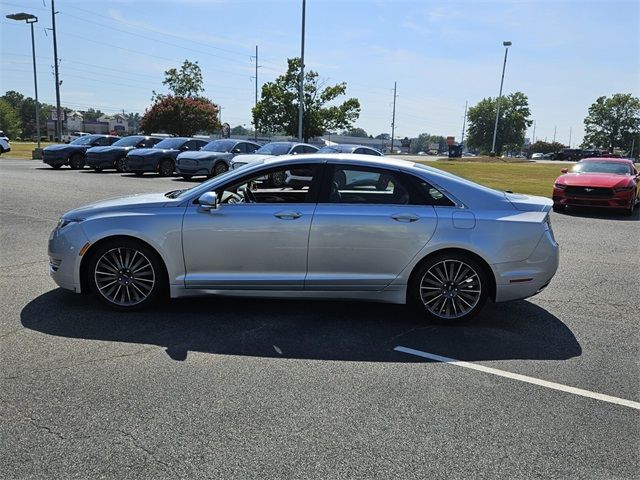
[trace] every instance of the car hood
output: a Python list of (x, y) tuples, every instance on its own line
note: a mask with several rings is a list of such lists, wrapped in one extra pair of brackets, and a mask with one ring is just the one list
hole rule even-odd
[(629, 175), (620, 175), (600, 173), (569, 173), (559, 176), (556, 180), (556, 184), (571, 186), (597, 187), (612, 188), (619, 186), (626, 186), (631, 178)]
[(179, 155), (178, 159), (189, 159), (196, 160), (214, 158), (221, 158), (230, 156), (231, 154), (227, 152), (203, 151), (193, 151), (189, 152), (184, 152)]
[(530, 195), (510, 193), (505, 192), (505, 196), (513, 206), (515, 208), (520, 211), (537, 212), (547, 212), (551, 209), (553, 202), (551, 199), (544, 197)]
[(60, 144), (56, 145), (51, 145), (44, 148), (43, 151), (47, 152), (51, 152), (69, 150), (79, 150), (87, 148), (87, 146), (79, 145), (63, 144)]
[(234, 158), (235, 162), (244, 163), (251, 163), (257, 161), (263, 160), (269, 158), (274, 157), (273, 155), (259, 154), (246, 154), (248, 155), (244, 155), (238, 156), (235, 160)]
[(109, 146), (98, 146), (96, 147), (92, 147), (87, 150), (87, 153), (95, 153), (116, 152), (123, 152), (128, 151), (133, 149), (134, 147)]
[(154, 156), (177, 152), (177, 150), (171, 149), (166, 149), (146, 148), (139, 149), (134, 149), (136, 150), (129, 153), (134, 154), (137, 156)]
[(65, 213), (61, 218), (74, 219), (91, 217), (108, 212), (113, 212), (135, 208), (134, 209), (159, 207), (171, 202), (175, 202), (175, 200), (167, 198), (164, 193), (152, 193), (148, 194), (142, 194), (126, 197), (121, 197), (108, 199), (92, 203), (75, 209)]

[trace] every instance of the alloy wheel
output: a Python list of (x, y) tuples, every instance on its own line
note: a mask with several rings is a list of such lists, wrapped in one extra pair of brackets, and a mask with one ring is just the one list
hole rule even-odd
[(437, 317), (448, 320), (457, 319), (463, 317), (473, 310), (480, 301), (482, 296), (482, 285), (480, 277), (473, 267), (460, 260), (453, 259), (449, 260), (443, 260), (431, 266), (423, 276), (420, 282), (420, 298), (427, 311)]
[(156, 273), (150, 259), (137, 249), (128, 247), (118, 247), (106, 251), (95, 264), (94, 275), (95, 284), (99, 292), (109, 303), (123, 307), (131, 307), (141, 303), (149, 297), (153, 291), (156, 283)]

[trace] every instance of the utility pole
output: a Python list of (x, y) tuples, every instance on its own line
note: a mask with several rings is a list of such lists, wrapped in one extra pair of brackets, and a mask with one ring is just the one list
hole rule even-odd
[(496, 111), (496, 116), (495, 120), (492, 147), (490, 154), (493, 158), (496, 154), (495, 148), (499, 116), (501, 103), (502, 92), (505, 72), (508, 52), (508, 48), (513, 44), (509, 41), (504, 41), (503, 45), (505, 48), (505, 53), (502, 72), (500, 87), (499, 95), (497, 100)]
[(630, 160), (631, 159), (635, 158), (633, 157), (635, 142), (635, 137), (633, 137), (632, 140), (632, 144), (629, 156)]
[(306, 4), (306, 0), (302, 0), (302, 20), (301, 43), (301, 66), (299, 84), (299, 105), (298, 138), (301, 143), (304, 139), (303, 137), (304, 105), (303, 106), (304, 99), (304, 91), (303, 87), (304, 81), (304, 56), (305, 34), (305, 22)]
[(554, 126), (554, 130), (553, 143), (557, 142), (556, 141), (557, 126)]
[(569, 138), (569, 148), (573, 147), (572, 146), (572, 127), (570, 127)]
[[(255, 91), (254, 110), (257, 106), (258, 98), (258, 68), (260, 67), (258, 63), (258, 47), (256, 44), (255, 51), (255, 57), (252, 56), (251, 58), (255, 58)], [(257, 120), (254, 124), (254, 140), (257, 141), (257, 135), (258, 129)]]
[(391, 138), (391, 153), (395, 152), (394, 151), (394, 145), (395, 123), (396, 102), (397, 94), (397, 82), (394, 82), (394, 87), (393, 106), (392, 121), (391, 125), (392, 129)]
[(467, 110), (468, 105), (468, 101), (466, 101), (465, 104), (465, 108), (463, 120), (463, 127), (462, 129), (461, 140), (460, 144), (463, 148), (464, 143), (464, 139), (466, 126)]
[(55, 76), (56, 98), (56, 111), (57, 115), (56, 126), (56, 132), (58, 136), (58, 141), (62, 142), (62, 116), (60, 102), (60, 87), (58, 63), (57, 43), (55, 17), (56, 13), (55, 8), (55, 0), (51, 0), (52, 27), (52, 31), (54, 52), (54, 68)]
[(533, 131), (532, 140), (532, 144), (535, 143), (535, 138), (536, 126), (536, 122), (534, 119), (533, 126)]

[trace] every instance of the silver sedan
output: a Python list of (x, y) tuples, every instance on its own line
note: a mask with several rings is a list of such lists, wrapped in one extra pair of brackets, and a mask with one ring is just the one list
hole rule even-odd
[[(91, 292), (109, 306), (123, 310), (142, 308), (164, 294), (174, 298), (204, 294), (255, 297), (348, 299), (413, 304), (429, 318), (456, 321), (468, 320), (478, 313), (487, 299), (499, 302), (530, 297), (547, 286), (556, 272), (560, 253), (549, 222), (550, 199), (496, 191), (433, 168), (396, 159), (360, 155), (314, 154), (268, 159), (219, 176), (190, 189), (99, 202), (64, 214), (49, 239), (50, 272), (57, 285), (78, 293)], [(309, 181), (275, 188), (264, 179), (280, 172), (286, 178), (308, 177)]]

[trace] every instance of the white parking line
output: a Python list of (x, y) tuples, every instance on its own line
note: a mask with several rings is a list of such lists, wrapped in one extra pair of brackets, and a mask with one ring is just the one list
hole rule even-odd
[(396, 346), (394, 350), (400, 352), (409, 354), (440, 362), (451, 364), (457, 366), (475, 370), (540, 386), (606, 402), (628, 407), (633, 409), (640, 410), (640, 403), (573, 387), (564, 385), (510, 372), (468, 362), (458, 360), (421, 351), (401, 346)]

